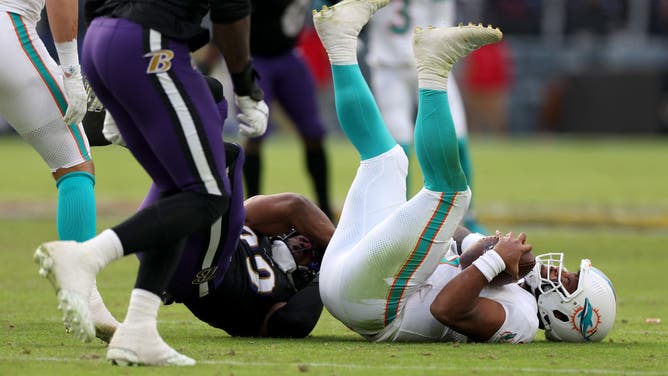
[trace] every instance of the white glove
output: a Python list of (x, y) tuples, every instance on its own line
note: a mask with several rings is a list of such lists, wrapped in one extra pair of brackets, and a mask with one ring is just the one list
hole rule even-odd
[(80, 66), (78, 65), (74, 65), (72, 66), (62, 67), (64, 73), (63, 80), (64, 90), (68, 105), (67, 110), (63, 118), (64, 122), (67, 124), (79, 124), (82, 120), (86, 113), (87, 107), (87, 97), (82, 78)]
[(103, 126), (102, 132), (104, 137), (113, 144), (118, 145), (123, 147), (127, 147), (127, 146), (119, 130), (115, 121), (109, 111), (106, 111)]
[(262, 135), (266, 132), (268, 117), (268, 107), (264, 100), (257, 101), (248, 96), (237, 96), (235, 93), (235, 102), (241, 112), (236, 116), (240, 123), (239, 126), (241, 134), (246, 137), (257, 137)]

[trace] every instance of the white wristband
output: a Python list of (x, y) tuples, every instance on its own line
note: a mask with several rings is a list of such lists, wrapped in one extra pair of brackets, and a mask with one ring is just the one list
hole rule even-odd
[(66, 42), (56, 42), (55, 45), (60, 63), (61, 67), (65, 70), (67, 68), (75, 66), (79, 66), (79, 62), (77, 41), (78, 40), (74, 39)]
[(485, 237), (485, 235), (478, 233), (470, 233), (462, 240), (461, 244), (461, 248), (459, 251), (460, 255), (461, 254), (473, 244)]
[(493, 249), (491, 249), (482, 255), (472, 263), (485, 277), (487, 280), (489, 282), (500, 273), (505, 270), (506, 266), (505, 263), (498, 253)]

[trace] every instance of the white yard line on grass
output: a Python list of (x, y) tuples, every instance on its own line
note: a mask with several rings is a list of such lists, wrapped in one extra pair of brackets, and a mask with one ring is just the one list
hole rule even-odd
[[(288, 363), (287, 365), (297, 367), (332, 368), (381, 370), (385, 369), (398, 370), (412, 370), (466, 371), (493, 372), (498, 372), (558, 374), (593, 374), (616, 375), (634, 375), (643, 376), (668, 375), (668, 371), (646, 371), (615, 369), (557, 368), (540, 368), (486, 367), (458, 367), (438, 365), (430, 366), (397, 366), (358, 364), (340, 363), (306, 363)], [(280, 367), (285, 367), (286, 363), (236, 361), (216, 360), (204, 360), (197, 363), (203, 365), (223, 365), (243, 367), (267, 367), (271, 368)], [(12, 357), (0, 356), (0, 361), (14, 361), (47, 362), (67, 363), (70, 362), (87, 362), (91, 359), (51, 357), (38, 357), (22, 356)]]

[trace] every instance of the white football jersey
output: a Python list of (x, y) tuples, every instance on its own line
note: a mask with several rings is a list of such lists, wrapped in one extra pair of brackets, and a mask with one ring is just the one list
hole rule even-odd
[[(452, 247), (436, 270), (419, 291), (408, 298), (403, 308), (397, 317), (382, 331), (369, 339), (375, 341), (412, 342), (429, 342), (433, 341), (450, 342), (467, 342), (467, 337), (442, 324), (435, 319), (430, 311), (430, 305), (443, 287), (462, 270), (458, 267), (458, 261)], [(537, 306), (535, 298), (517, 284), (508, 284), (497, 287), (487, 287), (482, 290), (480, 296), (496, 301), (502, 305), (506, 313), (506, 319), (500, 328), (487, 342), (527, 343), (533, 341), (538, 329)]]
[(369, 49), (367, 57), (367, 63), (372, 66), (387, 66), (391, 67), (406, 66), (410, 67), (414, 65), (413, 59), (412, 42), (413, 29), (417, 26), (425, 28), (431, 25), (436, 26), (452, 26), (455, 21), (455, 0), (392, 0), (389, 4), (376, 12), (369, 24)]
[(40, 18), (41, 12), (45, 5), (45, 0), (0, 0), (0, 11), (5, 12), (10, 12), (18, 14), (24, 17), (27, 22), (36, 24)]

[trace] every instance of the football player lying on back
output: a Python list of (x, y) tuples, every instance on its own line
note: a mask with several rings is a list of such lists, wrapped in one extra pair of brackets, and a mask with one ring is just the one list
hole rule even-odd
[(586, 259), (582, 261), (579, 273), (569, 273), (563, 269), (563, 254), (550, 254), (536, 257), (535, 266), (526, 278), (527, 290), (515, 283), (491, 285), (500, 274), (509, 274), (508, 282), (519, 279), (520, 261), (532, 249), (525, 234), (499, 234), (495, 245), (465, 268), (460, 267), (456, 252), (449, 253), (452, 238), (469, 206), (471, 193), (459, 160), (457, 140), (448, 102), (447, 81), (450, 70), (455, 62), (481, 46), (502, 40), (501, 30), (479, 24), (449, 28), (429, 27), (414, 29), (413, 50), (417, 68), (419, 105), (414, 132), (416, 152), (424, 178), (424, 187), (407, 201), (405, 183), (408, 166), (407, 156), (389, 132), (357, 62), (358, 34), (376, 10), (387, 4), (390, 0), (344, 0), (313, 14), (314, 25), (331, 63), (336, 109), (341, 127), (359, 154), (361, 161), (346, 198), (339, 222), (322, 261), (320, 275), (320, 292), (324, 305), (335, 318), (370, 341), (434, 341), (529, 342), (533, 340), (541, 322), (548, 338), (565, 341), (597, 341), (606, 336), (614, 323), (616, 302), (613, 288), (608, 279)]

